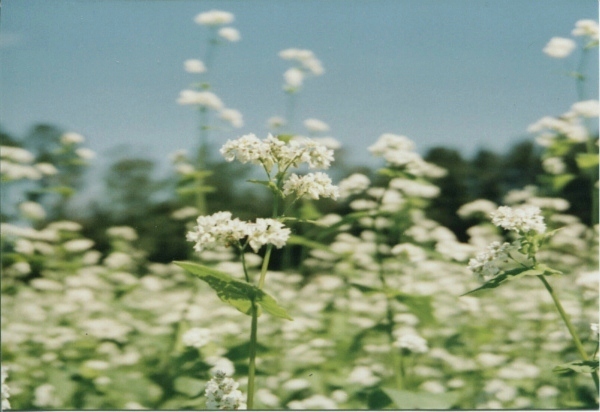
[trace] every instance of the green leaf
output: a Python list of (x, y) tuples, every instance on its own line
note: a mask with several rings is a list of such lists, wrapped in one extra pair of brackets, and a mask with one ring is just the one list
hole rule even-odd
[(575, 361), (555, 366), (553, 369), (553, 373), (561, 374), (584, 373), (584, 374), (593, 373), (599, 369), (599, 363), (598, 358), (594, 360), (580, 361)]
[(388, 295), (407, 306), (423, 323), (435, 323), (436, 319), (433, 315), (434, 312), (430, 296), (424, 296), (412, 295), (397, 291), (389, 291)]
[(507, 271), (503, 272), (495, 277), (486, 282), (481, 286), (475, 289), (465, 293), (460, 296), (464, 296), (481, 290), (497, 288), (502, 284), (506, 282), (511, 281), (524, 276), (536, 276), (543, 275), (544, 271), (532, 268), (517, 268)]
[(455, 405), (459, 397), (459, 394), (455, 392), (441, 393), (417, 392), (413, 392), (388, 388), (383, 388), (383, 390), (392, 400), (395, 405), (398, 409), (408, 409), (412, 410), (419, 409), (448, 409)]
[(275, 299), (262, 290), (250, 284), (231, 278), (228, 274), (209, 267), (190, 262), (175, 261), (174, 263), (208, 283), (211, 288), (217, 292), (217, 296), (224, 302), (230, 304), (244, 314), (251, 315), (252, 309), (252, 300), (267, 312), (274, 316), (290, 320), (293, 320), (286, 311), (285, 309), (278, 305)]
[(597, 168), (599, 164), (599, 158), (598, 154), (588, 153), (578, 153), (575, 160), (577, 164), (580, 169), (584, 169)]
[(301, 236), (295, 235), (291, 235), (288, 239), (287, 244), (292, 245), (299, 245), (314, 249), (324, 250), (335, 254), (328, 245), (322, 244), (305, 238)]
[(566, 173), (568, 174), (550, 175), (543, 175), (539, 177), (540, 183), (550, 186), (554, 191), (560, 191), (569, 183), (574, 179), (575, 179), (576, 175)]
[(204, 388), (205, 384), (205, 381), (185, 376), (179, 376), (174, 381), (174, 388), (177, 392), (182, 393), (191, 397), (194, 397), (200, 394)]
[(356, 288), (362, 292), (368, 294), (379, 293), (383, 293), (382, 289), (356, 283), (352, 282), (351, 285), (352, 286)]

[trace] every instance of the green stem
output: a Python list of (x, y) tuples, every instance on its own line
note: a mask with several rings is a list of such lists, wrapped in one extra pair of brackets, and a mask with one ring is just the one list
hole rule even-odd
[(252, 411), (253, 407), (255, 387), (256, 357), (257, 339), (258, 313), (256, 304), (253, 298), (252, 303), (252, 311), (251, 316), (252, 316), (250, 340), (249, 355), (248, 383), (247, 392), (247, 409)]
[[(540, 279), (551, 296), (557, 309), (567, 328), (572, 337), (574, 343), (583, 361), (587, 361), (589, 358), (579, 338), (575, 329), (563, 307), (558, 297), (553, 289), (544, 276), (536, 276)], [(597, 372), (592, 372), (591, 374), (594, 381), (596, 387), (596, 391), (599, 391), (599, 380)]]

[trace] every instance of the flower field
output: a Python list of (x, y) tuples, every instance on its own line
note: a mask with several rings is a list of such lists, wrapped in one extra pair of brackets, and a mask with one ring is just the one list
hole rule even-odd
[[(83, 171), (95, 160), (82, 135), (65, 131), (44, 147), (6, 138), (1, 142), (2, 212), (2, 408), (35, 410), (64, 409), (598, 409), (598, 101), (582, 98), (558, 116), (548, 116), (524, 126), (538, 150), (540, 165), (532, 185), (506, 188), (499, 196), (472, 199), (453, 209), (451, 219), (466, 231), (454, 230), (435, 218), (447, 194), (441, 185), (451, 172), (420, 154), (414, 141), (394, 130), (374, 137), (368, 152), (380, 164), (376, 170), (358, 169), (338, 179), (332, 172), (341, 143), (327, 135), (330, 127), (319, 119), (305, 119), (306, 136), (287, 129), (299, 96), (314, 77), (324, 75), (324, 65), (311, 50), (289, 48), (278, 54), (290, 66), (283, 74), (283, 92), (290, 103), (286, 115), (269, 119), (271, 134), (231, 134), (215, 148), (210, 134), (219, 127), (238, 128), (244, 123), (242, 113), (225, 105), (206, 76), (214, 70), (214, 53), (241, 38), (230, 12), (214, 10), (198, 14), (194, 20), (208, 35), (205, 58), (185, 60), (182, 67), (199, 80), (173, 98), (185, 109), (197, 110), (199, 122), (198, 152), (191, 154), (173, 148), (170, 204), (177, 206), (162, 212), (162, 225), (175, 227), (184, 249), (168, 263), (153, 259), (143, 235), (126, 221), (113, 225), (81, 219), (69, 216), (69, 203), (79, 190)], [(597, 58), (598, 26), (594, 20), (579, 20), (568, 38), (552, 38), (543, 51), (552, 60), (576, 53)], [(220, 195), (257, 192), (257, 204), (224, 210)], [(232, 186), (215, 185), (216, 163), (223, 174), (245, 172)], [(577, 90), (585, 89), (585, 75), (573, 76)], [(575, 181), (579, 192), (568, 191)]]

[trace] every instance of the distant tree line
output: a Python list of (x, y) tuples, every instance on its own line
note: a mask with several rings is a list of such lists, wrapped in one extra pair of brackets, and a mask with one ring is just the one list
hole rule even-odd
[[(115, 159), (104, 175), (102, 189), (86, 200), (85, 206), (74, 207), (73, 199), (90, 179), (83, 176), (85, 168), (80, 165), (63, 166), (62, 188), (72, 188), (73, 196), (43, 190), (46, 182), (42, 181), (37, 184), (14, 184), (9, 196), (2, 192), (2, 222), (11, 219), (11, 210), (8, 205), (13, 199), (38, 201), (44, 205), (48, 213), (47, 220), (73, 219), (84, 226), (83, 234), (95, 241), (99, 251), (107, 249), (106, 227), (125, 225), (135, 228), (139, 235), (139, 247), (145, 251), (151, 261), (164, 262), (187, 258), (191, 246), (185, 239), (186, 228), (183, 222), (172, 218), (173, 213), (185, 206), (181, 197), (176, 195), (177, 178), (174, 173), (166, 177), (157, 177), (155, 161), (132, 155)], [(466, 229), (474, 223), (459, 218), (456, 212), (461, 205), (477, 199), (487, 199), (502, 205), (503, 196), (511, 189), (521, 189), (528, 185), (541, 185), (544, 196), (563, 197), (572, 205), (567, 212), (578, 217), (586, 224), (590, 224), (591, 207), (590, 178), (583, 176), (573, 180), (559, 190), (553, 190), (544, 185), (540, 148), (529, 140), (514, 144), (504, 154), (481, 149), (472, 158), (465, 158), (458, 150), (442, 147), (435, 147), (428, 150), (424, 157), (428, 161), (447, 169), (447, 175), (435, 181), (441, 190), (440, 196), (434, 200), (427, 212), (428, 216), (452, 230), (460, 240), (467, 240)], [(236, 163), (228, 163), (213, 155), (206, 168), (214, 172), (205, 180), (207, 184), (217, 189), (206, 196), (209, 213), (221, 210), (228, 210), (243, 219), (252, 216), (268, 215), (271, 208), (268, 191), (249, 190), (247, 185), (238, 184), (248, 178), (250, 167)], [(32, 152), (38, 161), (54, 162), (53, 148), (64, 131), (55, 126), (42, 124), (34, 126), (23, 138), (12, 137), (0, 130), (0, 144), (22, 147)], [(339, 178), (358, 172), (366, 174), (376, 181), (377, 175), (375, 169), (365, 166), (347, 164), (343, 152), (337, 154), (331, 174)], [(322, 213), (348, 213), (349, 209), (334, 202), (315, 202), (314, 207)], [(573, 153), (566, 160), (574, 168)], [(20, 191), (18, 196), (14, 197), (14, 191)]]

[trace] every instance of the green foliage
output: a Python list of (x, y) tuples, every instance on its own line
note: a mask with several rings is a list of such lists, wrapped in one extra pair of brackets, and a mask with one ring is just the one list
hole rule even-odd
[(570, 375), (574, 373), (578, 373), (585, 374), (595, 373), (599, 368), (599, 362), (598, 358), (593, 360), (581, 361), (575, 361), (555, 366), (552, 372), (562, 375)]
[(232, 278), (227, 274), (211, 268), (191, 262), (174, 262), (174, 263), (205, 281), (212, 289), (216, 291), (218, 296), (222, 301), (231, 305), (244, 314), (251, 315), (253, 302), (261, 307), (268, 313), (276, 317), (292, 320), (284, 308), (278, 305), (275, 299), (262, 290), (248, 283), (236, 280)]

